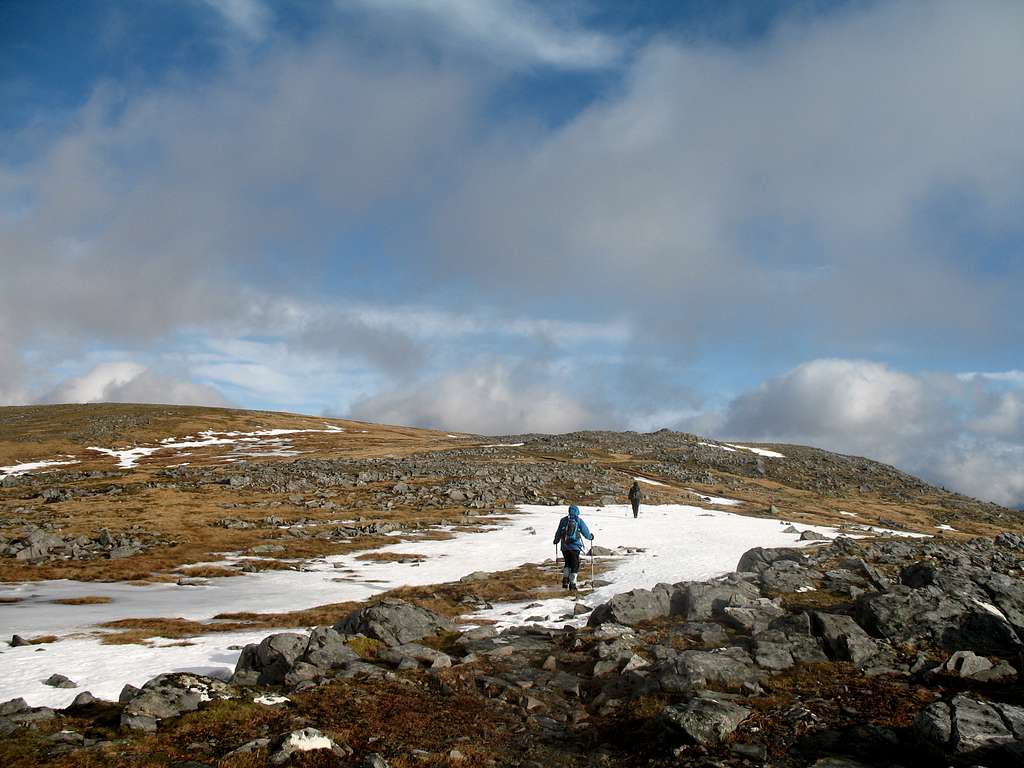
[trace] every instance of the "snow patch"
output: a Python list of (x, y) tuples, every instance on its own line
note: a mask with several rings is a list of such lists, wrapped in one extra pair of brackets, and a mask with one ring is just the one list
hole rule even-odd
[[(242, 443), (246, 443), (245, 450), (239, 448), (228, 456), (235, 457), (265, 457), (269, 456), (290, 457), (300, 454), (287, 441), (267, 438), (278, 438), (283, 435), (318, 433), (339, 433), (346, 432), (344, 428), (326, 424), (325, 429), (266, 429), (249, 432), (218, 432), (211, 430), (200, 432), (198, 437), (190, 435), (180, 441), (176, 438), (164, 438), (155, 446), (144, 446), (122, 449), (113, 449), (89, 446), (88, 450), (108, 455), (118, 460), (119, 468), (134, 468), (142, 458), (164, 450), (176, 450)], [(234, 459), (225, 457), (226, 462)]]
[(279, 695), (265, 694), (255, 697), (253, 700), (254, 703), (268, 706), (274, 706), (291, 701), (288, 697)]
[(902, 531), (874, 526), (857, 526), (858, 529), (874, 533), (878, 533), (897, 537), (916, 538), (930, 538), (932, 535), (916, 532), (906, 531)]
[(490, 444), (479, 446), (482, 448), (490, 448), (513, 447), (521, 447), (526, 444), (521, 442), (520, 443), (502, 444)]
[(975, 598), (971, 598), (975, 603), (990, 613), (1001, 618), (1005, 621), (1007, 616), (997, 607), (987, 602), (982, 601)]
[(309, 728), (291, 733), (285, 738), (280, 747), (281, 751), (287, 752), (325, 750), (331, 750), (334, 746), (333, 742), (328, 738), (324, 736), (317, 730)]
[(940, 524), (935, 527), (939, 530), (948, 531), (956, 531), (957, 529), (947, 524)]
[(670, 487), (665, 483), (664, 483), (640, 476), (634, 476), (633, 480), (640, 482), (651, 485), (665, 487)]
[(739, 449), (749, 451), (763, 457), (778, 458), (786, 458), (783, 454), (770, 450), (747, 446), (734, 444), (726, 444), (735, 449)]
[(77, 460), (70, 459), (68, 460), (48, 460), (32, 462), (0, 467), (0, 476), (13, 476), (28, 473), (40, 469), (45, 469), (51, 467), (71, 465), (81, 463)]
[(698, 444), (702, 446), (717, 448), (729, 452), (736, 452), (736, 448), (725, 445), (718, 444), (706, 442), (699, 442)]
[(706, 495), (693, 489), (688, 489), (688, 491), (700, 497), (703, 502), (724, 506), (738, 506), (743, 504), (743, 501), (722, 497)]

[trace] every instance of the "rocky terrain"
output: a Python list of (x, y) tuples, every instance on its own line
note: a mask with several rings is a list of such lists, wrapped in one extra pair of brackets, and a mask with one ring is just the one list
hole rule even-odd
[[(804, 549), (751, 549), (729, 573), (709, 582), (680, 582), (618, 595), (593, 609), (578, 601), (558, 628), (529, 623), (499, 632), (472, 612), (504, 602), (546, 600), (557, 575), (551, 564), (532, 563), (507, 572), (468, 571), (458, 582), (396, 588), (367, 603), (333, 603), (289, 612), (219, 613), (204, 620), (124, 616), (101, 625), (106, 643), (147, 643), (158, 636), (187, 647), (201, 633), (246, 629), (277, 633), (243, 649), (231, 680), (206, 677), (197, 670), (165, 674), (123, 691), (118, 702), (97, 700), (75, 680), (75, 669), (56, 664), (36, 681), (78, 695), (65, 710), (30, 706), (16, 698), (0, 704), (0, 765), (233, 767), (274, 765), (409, 766), (454, 765), (539, 766), (626, 765), (818, 766), (1010, 765), (1021, 759), (1024, 526), (1020, 513), (939, 489), (878, 462), (791, 445), (732, 445), (672, 431), (483, 437), (266, 413), (178, 407), (105, 405), (0, 408), (0, 581), (13, 585), (46, 579), (186, 585), (267, 570), (302, 570), (314, 559), (350, 553), (373, 559), (384, 544), (476, 533), (520, 504), (621, 504), (634, 477), (644, 478), (645, 504), (698, 504), (704, 509), (793, 522), (802, 542), (826, 538), (806, 526), (824, 526), (848, 535)], [(60, 636), (18, 636), (16, 621), (3, 621), (10, 646), (43, 644), (60, 660)], [(60, 603), (69, 611), (110, 599), (85, 591)], [(0, 597), (0, 617), (21, 600)], [(414, 553), (396, 561), (416, 567), (422, 559)], [(905, 531), (930, 538), (890, 538)]]
[[(783, 514), (795, 521), (842, 526), (855, 524), (931, 532), (937, 528), (984, 536), (1020, 528), (1021, 513), (938, 489), (881, 463), (798, 446), (733, 447), (688, 434), (664, 431), (649, 434), (597, 432), (483, 438), (333, 421), (334, 432), (323, 434), (324, 421), (284, 415), (183, 407), (106, 405), (0, 408), (0, 463), (60, 458), (76, 465), (0, 476), (0, 581), (44, 578), (177, 580), (180, 567), (217, 558), (217, 553), (258, 549), (283, 560), (340, 552), (364, 545), (366, 535), (471, 520), (521, 504), (610, 503), (620, 499), (637, 473), (660, 483), (644, 487), (649, 503), (684, 502), (717, 493), (744, 502), (740, 514)], [(120, 469), (111, 457), (95, 452), (94, 443), (158, 446), (212, 425), (233, 436), (247, 429), (285, 426), (304, 431), (287, 437), (294, 458), (238, 458), (231, 444), (145, 454), (131, 469)], [(123, 560), (115, 569), (108, 560)]]
[[(338, 765), (345, 766), (479, 765), (512, 766), (692, 765), (703, 766), (1009, 766), (1024, 760), (1024, 695), (1019, 681), (1024, 643), (1024, 537), (1004, 534), (960, 542), (839, 539), (809, 550), (753, 549), (743, 556), (734, 572), (710, 581), (669, 584), (622, 594), (593, 610), (585, 628), (546, 629), (528, 625), (499, 633), (485, 626), (460, 632), (448, 619), (407, 601), (389, 599), (364, 606), (308, 633), (278, 633), (244, 649), (230, 681), (180, 673), (157, 676), (139, 689), (127, 687), (117, 703), (96, 701), (85, 691), (64, 711), (27, 707), (19, 699), (0, 704), (1, 757), (7, 766), (167, 765), (174, 766)], [(74, 686), (74, 681), (58, 675), (50, 684)]]

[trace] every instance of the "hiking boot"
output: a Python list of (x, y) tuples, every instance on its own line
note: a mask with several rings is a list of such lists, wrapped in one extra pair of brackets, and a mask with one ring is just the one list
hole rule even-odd
[(569, 587), (569, 583), (566, 579), (562, 579), (562, 587), (563, 589), (567, 589)]

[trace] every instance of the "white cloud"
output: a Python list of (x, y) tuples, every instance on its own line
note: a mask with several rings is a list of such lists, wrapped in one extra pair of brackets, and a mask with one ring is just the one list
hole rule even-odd
[(162, 375), (132, 361), (100, 363), (85, 374), (63, 381), (38, 401), (45, 403), (81, 403), (114, 402), (177, 404), (223, 406), (230, 404), (214, 387)]
[(483, 363), (468, 369), (443, 375), (433, 380), (413, 384), (394, 392), (375, 395), (354, 403), (350, 412), (353, 418), (396, 424), (456, 430), (484, 434), (535, 432), (566, 432), (602, 422), (602, 415), (591, 410), (580, 401), (566, 394), (560, 386), (538, 370), (534, 380), (525, 371), (514, 371), (502, 364)]
[(1015, 370), (986, 372), (964, 372), (956, 375), (962, 380), (983, 379), (1005, 382), (1016, 384), (1024, 385), (1024, 371), (1013, 369)]
[(1024, 70), (1024, 6), (1019, 2), (904, 1), (856, 4), (844, 11), (784, 25), (757, 43), (740, 46), (661, 40), (639, 52), (622, 85), (553, 131), (511, 126), (477, 154), (469, 180), (438, 218), (440, 248), (452, 272), (511, 302), (524, 294), (549, 300), (584, 293), (594, 306), (618, 300), (654, 334), (675, 339), (721, 338), (798, 326), (836, 346), (940, 338), (945, 343), (982, 336), (1005, 338), (1018, 301), (1020, 268), (1010, 263), (1007, 275), (993, 280), (954, 247), (955, 236), (944, 237), (949, 199), (960, 201), (955, 214), (986, 234), (1019, 232), (1024, 193), (1024, 102), (1017, 73)]
[[(38, 156), (7, 168), (0, 162), (0, 199), (18, 207), (17, 215), (0, 216), (0, 327), (24, 346), (66, 336), (107, 341), (153, 339), (169, 332), (227, 324), (248, 315), (264, 295), (260, 283), (284, 294), (277, 270), (263, 268), (286, 252), (293, 275), (310, 266), (344, 231), (387, 202), (423, 193), (438, 176), (437, 165), (459, 146), (475, 96), (473, 77), (420, 61), (401, 66), (357, 56), (332, 41), (317, 41), (301, 49), (281, 45), (243, 67), (231, 68), (192, 88), (175, 83), (133, 94), (100, 87), (65, 132)], [(359, 281), (351, 280), (338, 289), (357, 294)]]
[[(355, 0), (370, 12), (394, 18), (410, 17), (420, 29), (425, 22), (455, 39), (456, 43), (471, 47), (484, 56), (493, 59), (507, 59), (516, 63), (539, 64), (570, 69), (608, 68), (622, 56), (622, 47), (614, 38), (581, 27), (575, 19), (568, 17), (554, 18), (553, 5), (529, 3), (524, 0)], [(338, 5), (344, 7), (352, 3), (341, 0)]]
[(262, 0), (199, 0), (216, 12), (234, 29), (250, 40), (257, 41), (261, 40), (266, 36), (269, 25), (272, 20), (272, 13)]
[[(872, 361), (827, 359), (808, 362), (734, 399), (721, 413), (708, 417), (699, 425), (719, 437), (803, 444), (878, 459), (937, 483), (980, 498), (1017, 506), (1024, 503), (1024, 391), (1002, 391), (982, 378), (966, 380), (953, 374), (909, 374)], [(693, 419), (682, 425), (693, 426)]]

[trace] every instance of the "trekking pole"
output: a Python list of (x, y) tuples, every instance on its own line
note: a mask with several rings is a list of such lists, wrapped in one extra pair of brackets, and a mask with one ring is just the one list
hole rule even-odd
[(590, 585), (591, 587), (591, 591), (595, 590), (594, 589), (594, 562), (593, 543), (590, 551), (591, 571), (592, 576)]

